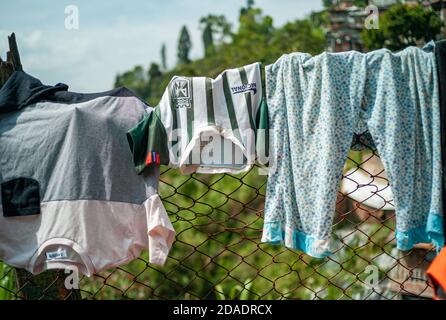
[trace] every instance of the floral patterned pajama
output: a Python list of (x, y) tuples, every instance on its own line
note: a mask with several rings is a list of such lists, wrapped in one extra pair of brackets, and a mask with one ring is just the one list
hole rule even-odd
[(422, 49), (410, 47), (398, 53), (383, 49), (364, 54), (359, 52), (325, 53), (313, 57), (303, 53), (295, 53), (284, 55), (275, 63), (266, 67), (266, 84), (269, 115), (271, 150), (270, 167), (265, 208), (265, 220), (262, 241), (283, 244), (287, 247), (301, 250), (314, 257), (325, 257), (333, 251), (331, 240), (333, 215), (342, 172), (354, 135), (368, 131), (371, 136), (385, 167), (393, 193), (396, 212), (396, 240), (398, 249), (407, 250), (421, 242), (431, 242), (439, 248), (443, 245), (441, 198), (441, 163), (439, 97), (436, 64), (434, 52), (435, 45), (432, 41)]

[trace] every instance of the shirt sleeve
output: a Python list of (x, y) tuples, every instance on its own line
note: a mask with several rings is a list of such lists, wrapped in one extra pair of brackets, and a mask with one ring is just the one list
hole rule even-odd
[(145, 203), (146, 207), (148, 234), (149, 258), (150, 263), (158, 265), (164, 265), (166, 261), (174, 240), (175, 240), (175, 230), (160, 199), (158, 194), (154, 195)]
[(159, 117), (159, 110), (158, 106), (155, 110), (146, 115), (136, 126), (127, 132), (127, 138), (133, 157), (133, 163), (138, 174), (141, 174), (148, 165), (155, 164), (159, 165), (162, 164), (166, 165), (169, 164), (169, 155), (167, 143), (167, 136), (166, 131)]

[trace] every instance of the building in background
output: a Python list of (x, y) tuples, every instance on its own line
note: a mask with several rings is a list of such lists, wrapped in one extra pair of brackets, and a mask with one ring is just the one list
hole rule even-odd
[[(361, 38), (361, 33), (364, 28), (364, 21), (368, 14), (365, 10), (365, 6), (354, 5), (359, 1), (347, 0), (333, 0), (331, 7), (327, 9), (329, 13), (328, 29), (326, 34), (327, 46), (327, 51), (334, 52), (339, 52), (352, 50), (363, 51), (364, 49)], [(431, 7), (445, 22), (446, 14), (446, 0), (406, 0), (405, 3), (421, 4), (426, 7)], [(368, 4), (377, 6), (380, 15), (387, 10), (390, 6), (400, 2), (397, 0), (369, 0)], [(446, 37), (446, 28), (444, 28), (443, 33)]]
[(328, 9), (329, 13), (329, 22), (328, 31), (326, 36), (327, 42), (327, 47), (328, 51), (337, 52), (352, 50), (362, 51), (363, 48), (360, 37), (366, 15), (365, 9), (354, 5), (352, 1), (339, 1), (335, 4), (334, 4)]

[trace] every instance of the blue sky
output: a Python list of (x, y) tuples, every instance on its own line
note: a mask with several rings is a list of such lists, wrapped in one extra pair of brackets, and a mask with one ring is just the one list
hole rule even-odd
[[(57, 1), (45, 0), (35, 1), (11, 0), (0, 2), (0, 54), (4, 60), (7, 49), (7, 35), (12, 32), (16, 33), (23, 64), (25, 71), (39, 78), (45, 83), (52, 84), (63, 82), (69, 85), (71, 91), (94, 92), (112, 89), (115, 74), (127, 70), (138, 64), (146, 66), (152, 61), (158, 62), (160, 58), (160, 50), (162, 43), (166, 43), (169, 67), (173, 66), (176, 60), (176, 48), (179, 31), (182, 25), (187, 25), (192, 37), (193, 46), (191, 58), (201, 57), (203, 51), (200, 31), (198, 25), (199, 18), (208, 14), (224, 14), (235, 28), (240, 8), (245, 4), (245, 0), (163, 0), (126, 0), (93, 1), (81, 0)], [(257, 0), (255, 5), (273, 17), (275, 26), (306, 16), (309, 12), (322, 9), (322, 0)], [(69, 30), (65, 28), (65, 8), (69, 5), (76, 5), (79, 10), (79, 30)]]

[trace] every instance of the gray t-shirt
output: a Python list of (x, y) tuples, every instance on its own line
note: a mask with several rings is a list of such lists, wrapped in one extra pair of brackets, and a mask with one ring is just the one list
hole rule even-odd
[(0, 259), (13, 266), (26, 269), (35, 274), (47, 269), (77, 267), (83, 274), (91, 275), (101, 270), (118, 266), (138, 257), (143, 248), (149, 248), (150, 263), (163, 264), (174, 239), (175, 232), (157, 193), (159, 170), (156, 166), (148, 167), (142, 176), (135, 172), (126, 136), (126, 132), (152, 111), (128, 89), (122, 88), (99, 94), (81, 94), (68, 92), (66, 85), (44, 86), (39, 81), (23, 72), (15, 72), (0, 90)]

